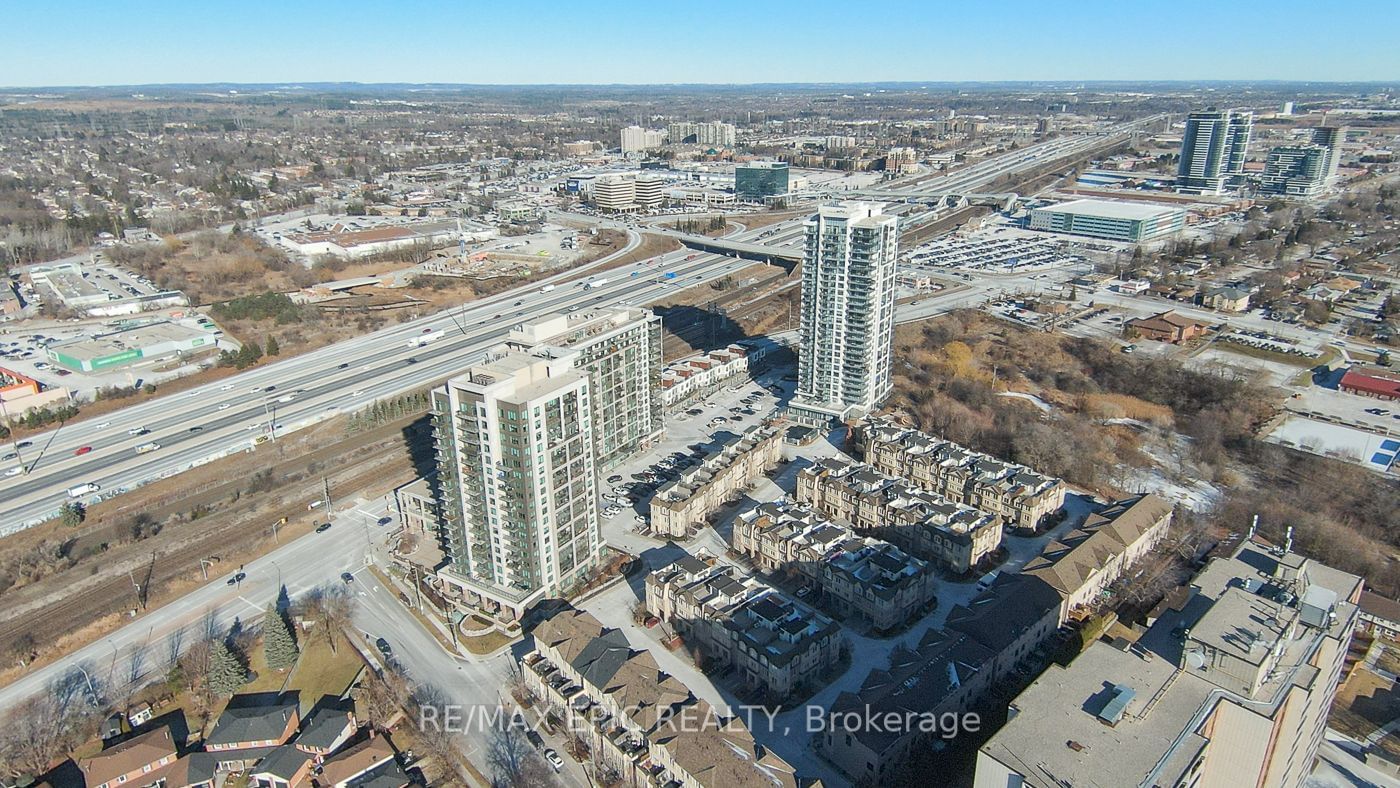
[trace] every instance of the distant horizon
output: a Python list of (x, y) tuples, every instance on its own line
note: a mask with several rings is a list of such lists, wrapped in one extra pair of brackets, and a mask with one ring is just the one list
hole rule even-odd
[(242, 82), (238, 81), (114, 83), (34, 85), (0, 85), (0, 93), (77, 90), (118, 90), (148, 88), (175, 89), (240, 88), (267, 90), (332, 87), (452, 89), (465, 88), (764, 88), (769, 87), (820, 88), (869, 87), (909, 89), (973, 86), (1042, 87), (1053, 90), (1068, 90), (1128, 86), (1294, 86), (1307, 87), (1368, 86), (1400, 86), (1400, 79), (1340, 80), (1265, 78), (1251, 79), (1107, 79), (1074, 79), (918, 80), (746, 82), (483, 82), (319, 80), (276, 80), (260, 82)]
[(604, 3), (521, 0), (510, 4), (407, 0), (382, 8), (325, 0), (216, 2), (57, 0), (51, 3), (11, 4), (5, 9), (11, 36), (0, 56), (0, 79), (17, 87), (111, 87), (157, 85), (324, 83), (511, 86), (880, 84), (894, 82), (1079, 82), (1087, 72), (1105, 75), (1089, 81), (1185, 83), (1205, 81), (1370, 84), (1400, 81), (1400, 50), (1394, 46), (1393, 5), (1377, 0), (1350, 0), (1323, 13), (1303, 0), (1247, 0), (1226, 4), (1204, 0), (1128, 4), (1096, 0), (1052, 6), (1030, 0), (1006, 0), (993, 6), (895, 1), (873, 12), (830, 0), (714, 1), (701, 8), (620, 0)]

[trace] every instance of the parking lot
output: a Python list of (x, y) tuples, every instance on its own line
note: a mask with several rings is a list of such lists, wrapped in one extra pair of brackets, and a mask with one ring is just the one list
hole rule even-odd
[(908, 250), (908, 267), (930, 269), (956, 269), (989, 273), (1006, 273), (1055, 268), (1086, 263), (1085, 257), (1067, 251), (1067, 242), (1057, 237), (1038, 234), (1029, 237), (1009, 228), (998, 228), (965, 235), (947, 235)]

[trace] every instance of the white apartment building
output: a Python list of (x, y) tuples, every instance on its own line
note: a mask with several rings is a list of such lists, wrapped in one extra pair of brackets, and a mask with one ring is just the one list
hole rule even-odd
[(622, 129), (621, 134), (621, 150), (623, 154), (639, 153), (660, 147), (665, 141), (667, 131), (648, 129), (638, 126), (629, 126)]
[(669, 143), (676, 144), (691, 142), (695, 144), (720, 147), (733, 147), (736, 143), (736, 129), (734, 125), (722, 122), (676, 122), (668, 125), (667, 133)]
[(533, 603), (546, 596), (561, 595), (587, 581), (597, 569), (603, 543), (599, 527), (594, 459), (591, 391), (587, 375), (574, 369), (570, 359), (549, 359), (510, 351), (493, 353), (433, 393), (439, 471), (436, 478), (443, 510), (443, 544), (449, 563), (439, 574), (450, 594), (455, 591), (462, 602), (508, 619), (517, 619)]
[(589, 378), (592, 407), (592, 427), (594, 458), (600, 471), (607, 471), (645, 449), (662, 434), (662, 397), (659, 385), (661, 366), (661, 318), (645, 308), (611, 308), (564, 314), (549, 314), (513, 326), (504, 347), (542, 358), (564, 361)]
[(638, 208), (651, 208), (660, 206), (663, 202), (666, 179), (660, 175), (642, 174), (636, 177), (634, 184), (634, 202)]
[(1201, 194), (1220, 194), (1243, 179), (1244, 163), (1252, 131), (1253, 113), (1247, 110), (1216, 111), (1212, 110), (1189, 113), (1183, 138), (1178, 169), (1177, 186), (1181, 192)]
[(1279, 146), (1271, 149), (1266, 160), (1265, 169), (1260, 180), (1260, 190), (1262, 194), (1299, 198), (1310, 198), (1321, 194), (1328, 185), (1330, 167), (1334, 162), (1334, 152), (1323, 145), (1306, 144)]
[(892, 347), (898, 227), (897, 217), (884, 215), (881, 206), (872, 203), (852, 202), (823, 206), (805, 222), (806, 238), (802, 281), (799, 380), (789, 415), (801, 424), (821, 424), (861, 417), (879, 405), (892, 390)]

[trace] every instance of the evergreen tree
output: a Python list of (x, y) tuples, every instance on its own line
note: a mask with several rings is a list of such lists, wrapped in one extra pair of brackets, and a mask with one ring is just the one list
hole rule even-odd
[(81, 524), (85, 518), (85, 511), (82, 505), (74, 502), (66, 502), (60, 506), (60, 516), (62, 524), (67, 527), (75, 527)]
[(263, 621), (263, 632), (265, 659), (269, 669), (284, 670), (293, 666), (297, 660), (298, 648), (294, 635), (287, 620), (279, 613), (275, 603), (267, 609)]
[(280, 346), (275, 337), (269, 336), (266, 343), (265, 354), (268, 356), (277, 356), (280, 352)]
[(208, 680), (209, 689), (217, 695), (230, 696), (236, 693), (245, 683), (246, 673), (245, 667), (226, 642), (221, 640), (212, 644)]

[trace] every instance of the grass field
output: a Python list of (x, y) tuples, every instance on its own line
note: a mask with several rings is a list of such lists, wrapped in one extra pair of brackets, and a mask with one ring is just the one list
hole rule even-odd
[(348, 690), (364, 665), (360, 656), (348, 642), (342, 641), (338, 646), (338, 651), (333, 653), (323, 639), (301, 643), (303, 651), (287, 683), (286, 690), (298, 692), (301, 710), (304, 715), (324, 696), (340, 697)]

